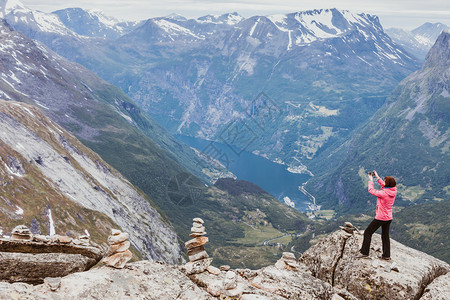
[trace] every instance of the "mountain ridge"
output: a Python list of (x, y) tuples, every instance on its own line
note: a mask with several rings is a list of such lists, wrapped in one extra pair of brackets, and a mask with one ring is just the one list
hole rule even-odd
[(99, 242), (101, 237), (113, 228), (119, 226), (130, 233), (132, 243), (140, 256), (175, 263), (182, 260), (176, 234), (166, 220), (150, 204), (149, 200), (119, 173), (107, 164), (95, 153), (83, 145), (72, 135), (43, 115), (41, 111), (34, 106), (18, 102), (0, 100), (1, 129), (0, 136), (0, 172), (2, 176), (1, 201), (2, 219), (2, 233), (5, 234), (16, 225), (26, 223), (31, 224), (31, 229), (34, 234), (57, 232), (62, 235), (91, 234), (94, 241)]

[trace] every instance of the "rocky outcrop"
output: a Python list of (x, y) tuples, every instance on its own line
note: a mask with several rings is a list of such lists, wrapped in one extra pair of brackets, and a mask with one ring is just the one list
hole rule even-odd
[[(11, 282), (25, 282), (33, 284), (38, 284), (43, 282), (46, 277), (61, 277), (75, 272), (86, 271), (96, 264), (102, 258), (102, 253), (100, 249), (77, 239), (73, 239), (66, 236), (37, 236), (37, 238), (29, 236), (29, 239), (0, 239), (0, 280)], [(23, 226), (22, 231), (25, 232), (27, 228)]]
[[(378, 258), (381, 254), (381, 238), (378, 234), (373, 235), (371, 251), (369, 259), (355, 259), (361, 246), (363, 237), (358, 234), (352, 235), (342, 230), (327, 236), (305, 252), (298, 261), (307, 265), (312, 275), (338, 288), (344, 289), (360, 299), (420, 299), (426, 290), (437, 290), (430, 284), (450, 271), (450, 266), (446, 263), (426, 254), (403, 245), (391, 239), (391, 253), (392, 261), (386, 261)], [(450, 297), (448, 292), (447, 298)]]
[(86, 272), (75, 273), (61, 278), (52, 284), (51, 280), (43, 284), (34, 286), (23, 283), (18, 283), (12, 284), (0, 282), (0, 299), (114, 299), (142, 299), (167, 300), (171, 299), (188, 300), (204, 300), (215, 299), (208, 293), (197, 286), (176, 267), (161, 263), (146, 261), (140, 261), (126, 265), (123, 269), (119, 269), (107, 267), (96, 268)]
[[(362, 299), (450, 299), (449, 280), (449, 265), (425, 254), (392, 241), (392, 252), (393, 262), (380, 261), (376, 257), (380, 245), (379, 236), (374, 236), (371, 259), (355, 259), (354, 254), (358, 252), (362, 236), (343, 230), (325, 237), (307, 251), (296, 262), (294, 254), (285, 252), (275, 266), (268, 266), (257, 270), (243, 269), (228, 270), (226, 267), (219, 269), (210, 266), (214, 272), (208, 269), (186, 275), (184, 266), (172, 266), (165, 263), (143, 261), (127, 264), (122, 269), (103, 267), (72, 274), (65, 277), (45, 278), (44, 283), (35, 286), (24, 283), (0, 283), (0, 299), (58, 299), (62, 298), (73, 299), (190, 299), (252, 300), (311, 299), (355, 300)], [(111, 236), (116, 240), (125, 241), (119, 234)], [(30, 243), (24, 240), (19, 243)]]

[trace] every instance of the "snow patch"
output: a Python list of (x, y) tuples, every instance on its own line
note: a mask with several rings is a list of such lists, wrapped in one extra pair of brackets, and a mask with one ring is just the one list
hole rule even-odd
[(252, 36), (256, 27), (258, 24), (260, 20), (260, 19), (259, 17), (251, 29), (249, 33), (250, 36)]
[(23, 209), (16, 205), (16, 209), (17, 208), (15, 212), (15, 213), (19, 215), (23, 215), (24, 211)]
[(90, 235), (87, 229), (84, 229), (85, 235), (89, 237), (90, 237)]
[(46, 106), (40, 103), (39, 101), (35, 100), (35, 103), (39, 106), (47, 110), (48, 110), (50, 109)]

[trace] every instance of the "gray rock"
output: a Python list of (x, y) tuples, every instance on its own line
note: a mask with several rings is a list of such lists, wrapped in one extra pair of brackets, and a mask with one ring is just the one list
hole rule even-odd
[(95, 265), (96, 261), (94, 259), (78, 254), (50, 253), (42, 253), (38, 254), (26, 253), (0, 252), (0, 280), (12, 282), (24, 282), (34, 284), (42, 283), (45, 277), (61, 277), (76, 272), (84, 271)]
[(200, 218), (195, 218), (194, 217), (193, 222), (197, 223), (204, 224), (204, 221)]
[[(391, 239), (391, 255), (393, 262), (378, 259), (378, 253), (370, 252), (374, 260), (354, 259), (359, 251), (363, 237), (355, 235), (347, 239), (340, 231), (327, 236), (301, 255), (300, 261), (307, 265), (314, 276), (339, 288), (346, 290), (356, 297), (366, 299), (418, 299), (426, 286), (435, 278), (450, 272), (450, 266), (446, 263), (421, 252), (405, 246)], [(375, 234), (372, 239), (373, 246), (378, 246), (382, 243), (380, 235)], [(397, 265), (393, 267), (399, 268), (403, 272), (386, 272), (391, 266), (394, 261)]]
[(232, 268), (228, 265), (222, 265), (221, 267), (220, 265), (220, 270), (223, 271), (227, 271), (231, 269)]
[(244, 279), (248, 280), (249, 285), (257, 290), (250, 290), (246, 289), (244, 293), (252, 292), (254, 294), (261, 294), (261, 291), (266, 292), (266, 295), (278, 296), (282, 299), (330, 299), (335, 292), (332, 286), (312, 276), (309, 272), (300, 271), (281, 270), (271, 266), (255, 271), (250, 271), (244, 272), (237, 270), (238, 274), (244, 277)]
[(128, 264), (125, 268), (120, 270), (106, 267), (96, 268), (86, 272), (75, 273), (62, 278), (60, 287), (49, 294), (48, 287), (44, 284), (35, 286), (21, 283), (19, 284), (0, 283), (0, 299), (87, 299), (133, 299), (142, 300), (146, 299), (159, 300), (171, 300), (175, 299), (186, 300), (213, 300), (214, 298), (206, 292), (201, 289), (175, 267), (166, 264), (149, 261), (140, 261), (134, 263)]
[(56, 291), (61, 285), (61, 278), (58, 277), (54, 278), (48, 277), (44, 279), (44, 284), (52, 291)]
[(236, 273), (232, 271), (227, 271), (227, 272), (223, 281), (223, 288), (226, 290), (233, 289), (237, 287), (237, 284)]
[(205, 233), (205, 227), (203, 226), (199, 227), (191, 227), (191, 232), (194, 233), (201, 234)]
[(433, 282), (424, 289), (424, 292), (420, 300), (446, 300), (450, 299), (450, 272), (446, 274), (441, 276), (440, 276), (433, 280)]
[(184, 273), (188, 275), (201, 273), (206, 271), (206, 270), (212, 262), (212, 258), (207, 258), (201, 260), (189, 262), (182, 266), (181, 269)]
[(191, 255), (189, 255), (189, 259), (191, 263), (192, 262), (207, 258), (209, 257), (209, 256), (206, 251), (201, 251), (201, 252)]
[(210, 265), (209, 267), (208, 265), (207, 271), (212, 274), (215, 275), (220, 275), (221, 273), (220, 269), (219, 269), (215, 267)]
[(282, 254), (282, 258), (286, 260), (294, 260), (295, 262), (296, 258), (295, 256), (294, 253), (290, 252), (289, 252), (283, 252)]
[(108, 244), (112, 245), (121, 243), (125, 241), (129, 240), (129, 234), (125, 232), (123, 232), (117, 235), (112, 235), (108, 237)]
[(203, 228), (203, 225), (200, 223), (198, 223), (194, 222), (192, 226), (192, 227), (197, 228)]
[(0, 280), (12, 282), (42, 283), (45, 277), (60, 277), (75, 272), (83, 271), (87, 270), (96, 264), (102, 257), (101, 250), (94, 247), (69, 244), (52, 243), (47, 241), (43, 242), (19, 240), (0, 239)]

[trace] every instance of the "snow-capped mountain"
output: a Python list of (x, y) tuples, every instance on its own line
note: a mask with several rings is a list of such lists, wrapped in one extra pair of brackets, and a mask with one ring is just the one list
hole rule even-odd
[(245, 19), (241, 16), (238, 13), (234, 12), (235, 13), (230, 13), (219, 15), (208, 15), (197, 18), (196, 21), (203, 23), (224, 24), (231, 25), (235, 25)]
[(33, 38), (33, 33), (38, 32), (61, 35), (72, 36), (77, 35), (67, 28), (56, 15), (35, 10), (28, 9), (19, 0), (0, 0), (0, 18), (6, 19), (10, 25), (17, 29), (22, 31)]
[(68, 42), (62, 37), (50, 39), (36, 37), (57, 53), (84, 65), (128, 93), (142, 109), (171, 131), (211, 139), (218, 139), (222, 130), (236, 118), (245, 118), (247, 107), (260, 92), (264, 92), (283, 108), (283, 120), (271, 125), (271, 130), (257, 133), (261, 140), (252, 144), (248, 149), (277, 161), (295, 166), (302, 161), (314, 159), (315, 155), (346, 136), (383, 104), (385, 97), (398, 82), (418, 67), (417, 61), (385, 33), (376, 16), (334, 9), (320, 9), (281, 15), (255, 16), (245, 19), (235, 14), (188, 19), (177, 16), (172, 16), (149, 19), (142, 25), (112, 42), (90, 40), (86, 37), (81, 43), (74, 40)]
[[(414, 59), (386, 35), (376, 16), (330, 9), (301, 12), (284, 15), (256, 16), (245, 19), (233, 25), (202, 23), (192, 20), (149, 19), (147, 24), (120, 38), (118, 47), (131, 48), (139, 53), (140, 73), (126, 79), (109, 78), (125, 90), (146, 110), (160, 122), (174, 132), (216, 139), (225, 125), (238, 117), (245, 118), (245, 109), (256, 96), (262, 91), (273, 97), (280, 107), (285, 108), (282, 122), (273, 125), (274, 131), (261, 133), (264, 141), (250, 149), (265, 154), (270, 158), (295, 163), (294, 157), (299, 160), (312, 159), (322, 146), (339, 137), (344, 136), (361, 121), (366, 119), (376, 107), (382, 104), (384, 97), (397, 82), (418, 67)], [(328, 118), (333, 120), (328, 128), (321, 128), (319, 124)]]
[(96, 37), (102, 37), (111, 39), (115, 39), (139, 26), (142, 22), (138, 21), (134, 22), (122, 21), (112, 17), (106, 16), (102, 11), (85, 10), (78, 8), (69, 8), (55, 11), (52, 13), (57, 15), (61, 21), (66, 26), (73, 31), (83, 36)]
[(386, 29), (386, 33), (398, 44), (405, 48), (409, 52), (414, 55), (421, 60), (424, 60), (426, 55), (430, 49), (433, 45), (440, 33), (444, 30), (449, 28), (448, 26), (442, 23), (426, 23), (411, 31), (406, 30), (398, 28), (392, 28)]

